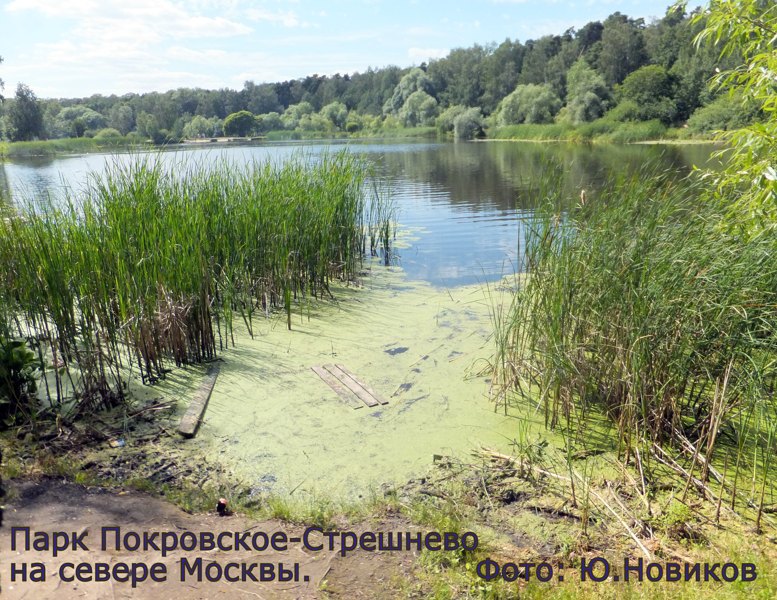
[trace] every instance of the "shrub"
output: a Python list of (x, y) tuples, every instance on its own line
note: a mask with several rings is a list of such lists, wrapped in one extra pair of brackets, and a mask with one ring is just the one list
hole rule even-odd
[(266, 133), (270, 131), (281, 130), (285, 127), (279, 113), (275, 112), (271, 112), (256, 116), (257, 132)]
[(702, 133), (711, 133), (717, 131), (726, 131), (740, 128), (752, 123), (757, 115), (757, 109), (746, 107), (741, 96), (733, 96), (724, 94), (709, 104), (696, 110), (688, 121), (688, 126), (693, 132)]
[(479, 107), (467, 109), (463, 112), (456, 116), (453, 122), (454, 126), (454, 138), (461, 140), (468, 140), (473, 138), (482, 132), (484, 123), (483, 116)]
[(458, 116), (466, 111), (468, 107), (461, 105), (453, 105), (444, 110), (435, 120), (435, 124), (439, 132), (442, 134), (452, 133), (454, 129), (454, 121)]
[(667, 128), (660, 120), (655, 119), (650, 121), (627, 122), (619, 124), (611, 133), (600, 136), (603, 141), (607, 141), (615, 143), (627, 143), (639, 141), (658, 139), (666, 132)]
[(497, 110), (498, 114), (497, 120), (499, 125), (503, 126), (523, 123), (534, 124), (551, 123), (561, 107), (561, 101), (549, 85), (527, 84), (529, 85), (518, 85), (514, 91), (502, 100)]
[(103, 128), (94, 134), (93, 138), (97, 139), (114, 138), (119, 138), (123, 135), (117, 130), (113, 128)]
[(251, 134), (256, 129), (256, 122), (254, 116), (250, 111), (242, 110), (235, 113), (231, 113), (225, 118), (224, 125), (224, 134), (245, 137)]
[(629, 106), (635, 120), (647, 120), (658, 119), (667, 125), (673, 121), (677, 113), (676, 102), (672, 99), (674, 85), (674, 81), (665, 68), (659, 65), (647, 65), (629, 74), (620, 86), (616, 87), (616, 94), (622, 102), (627, 101), (633, 104)]
[(0, 427), (13, 425), (20, 415), (27, 414), (35, 401), (37, 369), (35, 354), (29, 350), (24, 341), (0, 338)]

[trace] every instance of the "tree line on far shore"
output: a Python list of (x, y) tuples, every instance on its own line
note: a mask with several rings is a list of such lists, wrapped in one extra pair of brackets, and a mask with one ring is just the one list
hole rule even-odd
[(156, 143), (223, 136), (258, 136), (281, 132), (303, 134), (362, 135), (411, 128), (435, 128), (438, 133), (468, 139), (483, 134), (485, 129), (506, 130), (515, 125), (556, 123), (571, 128), (602, 121), (617, 124), (650, 122), (660, 127), (685, 127), (697, 134), (740, 127), (758, 118), (758, 111), (738, 96), (710, 90), (707, 84), (716, 72), (736, 66), (739, 56), (720, 57), (713, 45), (696, 46), (693, 39), (705, 27), (706, 15), (699, 9), (689, 13), (682, 4), (668, 8), (665, 16), (650, 23), (616, 12), (603, 21), (591, 21), (582, 28), (523, 42), (513, 40), (452, 50), (446, 57), (409, 68), (390, 66), (352, 74), (308, 77), (276, 83), (246, 82), (241, 90), (213, 90), (182, 88), (171, 91), (68, 99), (38, 99), (31, 88), (20, 83), (13, 97), (0, 104), (0, 139), (19, 141), (88, 137), (150, 139)]

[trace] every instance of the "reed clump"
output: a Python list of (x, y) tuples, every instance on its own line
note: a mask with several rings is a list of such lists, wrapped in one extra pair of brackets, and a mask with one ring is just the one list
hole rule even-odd
[(137, 368), (144, 382), (155, 382), (173, 366), (211, 360), (232, 341), (234, 318), (242, 319), (251, 333), (253, 319), (276, 308), (285, 310), (290, 328), (294, 302), (329, 295), (332, 280), (354, 280), (361, 269), (366, 239), (388, 225), (371, 220), (369, 215), (388, 215), (374, 206), (387, 200), (372, 193), (366, 163), (348, 152), (312, 157), (300, 155), (278, 164), (182, 161), (169, 165), (154, 155), (116, 158), (103, 176), (92, 176), (81, 194), (70, 193), (63, 203), (27, 202), (14, 217), (3, 219), (0, 235), (0, 335), (26, 337), (55, 381), (46, 390), (53, 403), (75, 394), (79, 411), (116, 403), (122, 396), (128, 373)]
[(539, 402), (549, 427), (562, 427), (580, 440), (589, 410), (604, 411), (616, 426), (622, 454), (640, 463), (664, 443), (674, 444), (693, 460), (685, 468), (690, 481), (703, 486), (711, 473), (722, 478), (711, 464), (724, 436), (730, 447), (738, 448), (737, 469), (744, 444), (758, 446), (773, 428), (777, 351), (777, 240), (774, 236), (746, 237), (720, 224), (730, 209), (702, 188), (703, 181), (676, 181), (676, 177), (648, 170), (632, 178), (609, 182), (600, 192), (583, 195), (581, 201), (570, 202), (555, 185), (544, 187), (545, 205), (528, 222), (522, 265), (525, 273), (509, 309), (498, 315), (495, 380), (501, 391), (517, 390)]

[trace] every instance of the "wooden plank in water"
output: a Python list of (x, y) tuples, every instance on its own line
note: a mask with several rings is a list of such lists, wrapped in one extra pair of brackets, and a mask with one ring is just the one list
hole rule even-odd
[(383, 398), (379, 395), (369, 386), (360, 380), (351, 372), (342, 365), (336, 365), (343, 373), (349, 377), (368, 393), (373, 399), (373, 400), (379, 404), (384, 405), (388, 404), (388, 401)]
[(325, 364), (327, 365), (311, 367), (313, 371), (353, 408), (359, 408), (364, 405), (374, 407), (380, 404), (388, 404), (388, 402), (379, 396), (368, 386), (361, 381), (352, 373), (341, 365)]
[(219, 371), (218, 363), (210, 367), (210, 368), (204, 380), (195, 394), (186, 412), (182, 418), (177, 431), (183, 436), (187, 438), (191, 438), (195, 436), (204, 415), (208, 402), (213, 390)]
[(324, 365), (324, 368), (334, 375), (337, 379), (363, 402), (369, 407), (373, 407), (379, 405), (378, 401), (371, 396), (358, 382), (351, 378), (348, 374), (344, 372), (337, 365)]
[(358, 409), (364, 406), (350, 391), (345, 388), (335, 376), (324, 368), (323, 367), (313, 366), (312, 370), (353, 409)]

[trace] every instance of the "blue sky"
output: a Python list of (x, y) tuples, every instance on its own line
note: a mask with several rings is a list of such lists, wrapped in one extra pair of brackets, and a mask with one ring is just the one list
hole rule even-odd
[(648, 19), (662, 16), (671, 0), (472, 0), (468, 1), (406, 0), (275, 0), (253, 1), (221, 0), (0, 0), (0, 55), (6, 60), (0, 66), (0, 76), (5, 82), (5, 95), (11, 95), (20, 81), (29, 85), (39, 97), (79, 97), (88, 95), (169, 90), (177, 87), (242, 88), (243, 81), (271, 82), (318, 74), (350, 73), (391, 64), (407, 66), (445, 55), (450, 49), (511, 39), (523, 41), (602, 19), (615, 11)]

